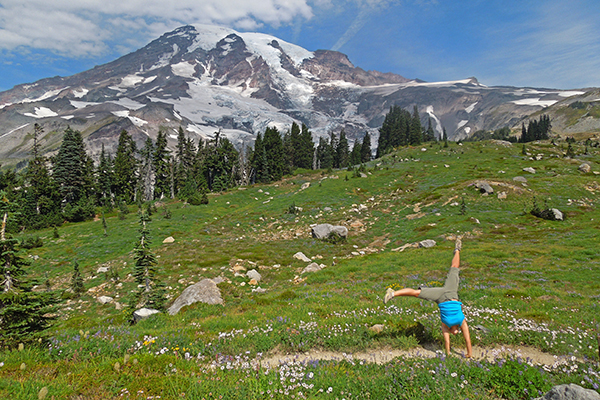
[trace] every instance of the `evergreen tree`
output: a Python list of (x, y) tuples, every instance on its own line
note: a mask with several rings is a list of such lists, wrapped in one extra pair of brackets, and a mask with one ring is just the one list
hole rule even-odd
[(355, 166), (361, 164), (361, 149), (362, 145), (360, 141), (356, 140), (354, 143), (350, 156), (350, 165)]
[(117, 150), (114, 162), (114, 193), (117, 198), (131, 204), (135, 198), (137, 179), (137, 161), (136, 157), (137, 151), (137, 147), (132, 137), (126, 130), (122, 130), (119, 136)]
[(58, 186), (63, 202), (74, 204), (78, 203), (82, 198), (86, 197), (86, 192), (92, 188), (86, 186), (92, 171), (87, 170), (89, 167), (88, 158), (80, 131), (75, 131), (68, 127), (64, 132), (63, 140), (59, 149), (58, 153), (54, 159), (54, 169), (53, 177)]
[(143, 148), (140, 152), (141, 157), (140, 162), (139, 171), (140, 183), (139, 181), (140, 189), (137, 191), (142, 194), (144, 201), (150, 201), (154, 199), (155, 170), (154, 165), (154, 151), (155, 153), (154, 145), (151, 138), (148, 137)]
[(170, 161), (170, 153), (167, 147), (167, 139), (166, 134), (163, 130), (159, 130), (157, 137), (153, 155), (153, 160), (155, 179), (155, 183), (154, 194), (155, 198), (161, 198), (166, 196), (170, 196), (170, 182), (171, 184), (169, 163)]
[(325, 138), (321, 137), (319, 139), (319, 143), (317, 147), (316, 155), (317, 159), (317, 169), (328, 169), (333, 167), (333, 150), (329, 142)]
[(112, 158), (106, 154), (104, 144), (102, 144), (98, 167), (96, 173), (97, 178), (96, 191), (96, 195), (99, 204), (109, 210), (113, 208), (114, 202), (112, 189), (114, 185), (114, 175)]
[(52, 178), (46, 165), (47, 161), (41, 154), (39, 150), (39, 137), (43, 132), (41, 126), (36, 123), (34, 126), (34, 133), (33, 158), (29, 163), (24, 178), (26, 188), (23, 198), (23, 207), (22, 224), (33, 229), (38, 229), (61, 223), (62, 219), (60, 212), (60, 196), (57, 186)]
[(0, 278), (1, 282), (0, 295), (0, 345), (10, 346), (20, 342), (30, 342), (42, 338), (46, 329), (50, 327), (52, 321), (55, 317), (51, 316), (54, 310), (57, 299), (53, 292), (33, 292), (32, 288), (36, 282), (27, 280), (25, 268), (29, 265), (29, 261), (21, 256), (18, 249), (18, 240), (6, 237), (5, 229), (9, 216), (14, 216), (13, 211), (18, 206), (8, 200), (3, 191), (0, 195), (0, 215), (2, 215), (2, 228), (0, 232)]
[(415, 145), (420, 145), (423, 140), (423, 136), (421, 124), (417, 106), (415, 105), (413, 110), (413, 114), (410, 121), (409, 136), (409, 144), (414, 146)]
[(300, 136), (300, 143), (298, 148), (298, 152), (295, 164), (297, 168), (312, 169), (313, 165), (313, 161), (315, 149), (314, 144), (311, 133), (306, 125), (302, 124)]
[[(382, 126), (379, 130), (380, 134), (378, 142), (376, 157), (378, 158), (392, 151), (395, 147), (408, 145), (410, 142), (411, 123), (413, 119), (408, 111), (404, 110), (398, 106), (394, 105), (390, 109), (384, 120)], [(412, 124), (416, 127), (416, 123)]]
[(436, 140), (435, 134), (434, 130), (432, 126), (432, 121), (431, 117), (428, 117), (428, 127), (424, 135), (424, 141), (427, 142), (431, 142)]
[(347, 168), (350, 163), (350, 155), (348, 143), (344, 129), (342, 129), (340, 134), (340, 138), (336, 149), (337, 167), (340, 168)]
[(445, 127), (443, 127), (442, 137), (443, 137), (444, 144), (444, 148), (447, 148), (448, 146), (448, 136)]
[(204, 178), (210, 191), (219, 191), (226, 190), (236, 184), (239, 179), (238, 163), (239, 155), (232, 143), (225, 137), (221, 138), (219, 133), (213, 142), (207, 145), (206, 156), (203, 166), (203, 170)]
[(289, 132), (289, 139), (288, 143), (284, 143), (284, 147), (286, 150), (286, 154), (288, 154), (288, 160), (290, 167), (290, 173), (294, 170), (299, 167), (300, 157), (299, 150), (301, 147), (301, 130), (299, 126), (296, 122), (293, 122), (291, 128)]
[(73, 265), (73, 272), (71, 278), (71, 289), (73, 293), (77, 298), (81, 296), (85, 291), (83, 279), (79, 269), (79, 265), (76, 260)]
[(369, 133), (367, 132), (363, 138), (363, 140), (361, 146), (361, 150), (360, 154), (361, 158), (361, 163), (363, 163), (367, 162), (371, 160), (372, 153), (371, 152), (371, 141)]
[(158, 271), (157, 266), (157, 259), (150, 249), (150, 235), (147, 226), (149, 219), (146, 214), (140, 212), (139, 225), (140, 223), (139, 239), (134, 249), (134, 258), (135, 262), (133, 274), (135, 281), (139, 287), (130, 304), (131, 309), (143, 307), (151, 308), (163, 311), (165, 307), (166, 300), (164, 287), (159, 281), (157, 275)]

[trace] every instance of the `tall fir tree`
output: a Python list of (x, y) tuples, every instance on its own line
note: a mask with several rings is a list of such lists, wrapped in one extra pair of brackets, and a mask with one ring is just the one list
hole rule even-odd
[(136, 195), (138, 162), (136, 157), (137, 153), (137, 146), (131, 135), (126, 130), (122, 130), (119, 136), (117, 149), (114, 161), (114, 192), (118, 201), (124, 201), (127, 203), (132, 203)]
[(67, 127), (64, 133), (63, 139), (57, 155), (55, 156), (53, 166), (53, 177), (58, 186), (63, 202), (74, 204), (87, 195), (87, 191), (92, 189), (85, 186), (89, 181), (93, 171), (89, 170), (89, 163), (82, 137), (80, 132)]
[(99, 162), (96, 172), (97, 181), (96, 184), (96, 196), (100, 205), (109, 210), (113, 209), (114, 203), (113, 193), (114, 179), (114, 171), (112, 158), (106, 154), (104, 144), (102, 144)]
[(163, 286), (157, 276), (158, 272), (156, 256), (152, 252), (150, 248), (150, 234), (147, 225), (149, 218), (144, 212), (140, 212), (139, 222), (140, 226), (139, 233), (139, 238), (134, 249), (133, 256), (135, 261), (133, 275), (138, 288), (130, 302), (130, 309), (145, 307), (164, 311), (166, 302), (166, 294)]
[(150, 201), (154, 199), (155, 172), (154, 163), (154, 144), (151, 138), (148, 137), (143, 148), (140, 150), (139, 177), (139, 188), (137, 192), (141, 194), (144, 201)]
[(37, 122), (34, 126), (34, 142), (32, 152), (33, 158), (28, 164), (27, 170), (24, 176), (26, 189), (23, 200), (23, 212), (21, 218), (22, 225), (30, 228), (37, 229), (43, 228), (62, 223), (62, 218), (60, 212), (60, 195), (54, 180), (51, 176), (47, 164), (47, 159), (41, 155), (39, 143), (39, 138), (43, 131), (42, 127)]
[(413, 111), (410, 122), (409, 135), (409, 144), (413, 146), (422, 144), (423, 139), (422, 127), (421, 125), (420, 118), (417, 106), (415, 104)]
[(169, 166), (170, 158), (170, 152), (167, 148), (167, 140), (166, 133), (161, 129), (158, 133), (153, 155), (153, 160), (155, 179), (155, 185), (154, 194), (155, 198), (170, 197), (170, 170)]
[(355, 166), (361, 164), (361, 150), (362, 144), (359, 140), (355, 140), (350, 155), (350, 164), (351, 166)]
[(339, 168), (347, 168), (350, 162), (350, 157), (348, 141), (345, 132), (343, 128), (340, 133), (340, 137), (336, 148), (337, 166)]
[(62, 211), (63, 215), (67, 220), (75, 222), (89, 219), (94, 216), (95, 197), (94, 188), (94, 174), (93, 162), (86, 152), (84, 143), (80, 132), (67, 127), (64, 133), (63, 140), (59, 149), (58, 154), (54, 157), (53, 168), (53, 176), (58, 188), (61, 197)]
[(300, 143), (297, 156), (296, 163), (296, 168), (312, 169), (313, 165), (313, 160), (314, 156), (315, 148), (311, 132), (305, 124), (302, 124), (300, 136)]
[(56, 294), (52, 291), (34, 292), (33, 287), (37, 282), (26, 279), (26, 268), (30, 262), (19, 254), (18, 240), (7, 237), (5, 230), (9, 217), (14, 217), (14, 211), (19, 206), (9, 201), (5, 192), (0, 192), (0, 214), (2, 218), (2, 227), (0, 231), (0, 278), (1, 282), (0, 293), (0, 345), (7, 346), (12, 346), (17, 343), (32, 342), (43, 339), (47, 330), (55, 318), (52, 314), (58, 301)]
[(372, 153), (371, 152), (371, 139), (369, 133), (367, 132), (363, 138), (361, 146), (361, 150), (360, 154), (361, 158), (361, 163), (363, 163), (367, 162), (371, 160)]

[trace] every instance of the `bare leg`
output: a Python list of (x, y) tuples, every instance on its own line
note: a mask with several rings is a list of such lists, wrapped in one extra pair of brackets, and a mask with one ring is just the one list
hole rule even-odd
[(451, 265), (451, 267), (455, 268), (459, 268), (460, 266), (460, 252), (459, 250), (455, 250)]
[(394, 297), (399, 296), (409, 296), (418, 297), (421, 291), (420, 289), (404, 288), (398, 290), (394, 292)]

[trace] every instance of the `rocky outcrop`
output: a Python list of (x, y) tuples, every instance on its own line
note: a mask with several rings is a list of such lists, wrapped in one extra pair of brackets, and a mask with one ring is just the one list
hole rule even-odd
[(312, 227), (311, 231), (312, 237), (321, 240), (325, 240), (330, 239), (333, 235), (337, 235), (341, 238), (346, 238), (348, 234), (348, 229), (343, 226), (327, 224), (319, 224)]
[(219, 304), (223, 304), (223, 301), (221, 297), (221, 293), (215, 282), (210, 279), (204, 279), (199, 282), (186, 288), (181, 294), (167, 310), (170, 315), (175, 315), (184, 307), (199, 302), (214, 305)]

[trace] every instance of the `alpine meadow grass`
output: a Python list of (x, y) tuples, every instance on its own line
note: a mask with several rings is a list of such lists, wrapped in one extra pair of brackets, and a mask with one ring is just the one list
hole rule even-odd
[[(52, 229), (19, 233), (17, 239), (39, 236), (44, 245), (22, 251), (32, 261), (29, 271), (48, 282), (35, 290), (56, 290), (64, 295), (55, 321), (43, 340), (0, 350), (0, 397), (15, 399), (177, 399), (313, 399), (437, 399), (443, 397), (490, 399), (528, 399), (538, 397), (556, 384), (573, 383), (598, 391), (600, 386), (599, 349), (600, 250), (598, 246), (600, 158), (596, 147), (576, 159), (563, 157), (564, 143), (537, 142), (528, 144), (525, 156), (520, 146), (483, 142), (403, 148), (367, 164), (366, 177), (355, 177), (346, 170), (300, 172), (268, 185), (255, 185), (209, 195), (209, 204), (194, 206), (173, 200), (159, 202), (146, 225), (157, 262), (156, 278), (164, 285), (169, 305), (187, 287), (205, 278), (218, 278), (223, 305), (192, 304), (173, 316), (162, 312), (132, 325), (126, 303), (137, 287), (133, 275), (133, 252), (138, 236), (138, 217), (133, 206), (121, 220), (116, 210), (92, 221), (62, 225), (56, 238)], [(463, 337), (453, 337), (451, 356), (445, 356), (437, 306), (414, 298), (396, 298), (384, 306), (383, 297), (387, 288), (443, 285), (457, 235), (463, 237), (460, 292), (478, 356), (465, 360)], [(313, 239), (310, 227), (321, 222), (348, 227), (348, 240), (332, 243)], [(530, 215), (535, 201), (541, 208), (557, 208), (565, 216), (563, 221), (550, 221)], [(85, 291), (78, 299), (68, 294), (74, 263), (78, 263)], [(292, 257), (300, 251), (324, 269), (303, 273), (307, 263)], [(473, 184), (485, 179), (495, 192), (483, 195)], [(255, 269), (262, 277), (253, 285), (245, 272)], [(412, 245), (428, 238), (437, 242), (432, 248)], [(591, 164), (592, 173), (581, 173), (577, 167), (584, 162)], [(99, 296), (110, 296), (113, 300), (102, 305)], [(535, 175), (522, 170), (533, 166)]]

